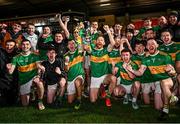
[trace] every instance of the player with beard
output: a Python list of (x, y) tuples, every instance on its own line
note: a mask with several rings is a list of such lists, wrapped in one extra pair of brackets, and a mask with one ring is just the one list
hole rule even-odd
[(149, 76), (149, 80), (152, 82), (160, 81), (161, 85), (161, 88), (163, 93), (163, 97), (164, 103), (162, 111), (158, 119), (163, 120), (161, 119), (166, 119), (168, 118), (169, 108), (169, 103), (173, 103), (178, 101), (178, 98), (171, 93), (171, 90), (170, 90), (173, 85), (173, 82), (171, 78), (172, 75), (176, 75), (176, 72), (173, 66), (172, 65), (172, 60), (170, 56), (169, 56), (165, 53), (161, 52), (157, 49), (158, 47), (158, 46), (157, 42), (153, 39), (148, 39), (146, 48), (147, 47), (149, 54), (142, 62), (142, 64), (138, 71), (133, 70), (131, 66), (128, 66), (125, 68), (137, 76), (142, 76), (147, 68), (148, 69), (150, 70), (151, 76)]
[[(149, 70), (146, 70), (143, 75), (143, 76), (139, 78), (139, 80), (141, 83), (142, 90), (143, 96), (144, 104), (150, 104), (150, 92), (153, 92), (154, 96), (154, 105), (155, 109), (159, 110), (161, 109), (163, 105), (161, 95), (162, 95), (161, 92), (161, 88), (160, 83), (159, 81), (155, 82), (151, 82), (149, 79), (150, 76), (151, 78), (151, 74)], [(144, 42), (140, 41), (136, 41), (135, 48), (135, 52), (137, 53), (132, 56), (132, 60), (140, 67), (142, 63), (142, 62), (144, 58), (145, 60), (146, 54), (144, 50), (145, 50)]]
[[(102, 47), (105, 45), (104, 37), (100, 36), (99, 36), (95, 42), (95, 47), (90, 49), (86, 49), (89, 54), (90, 54), (91, 70), (91, 76), (90, 93), (90, 101), (94, 103), (97, 100), (98, 96), (99, 89), (101, 84), (107, 85), (108, 87), (108, 89), (105, 95), (106, 99), (106, 106), (110, 107), (111, 105), (111, 103), (110, 98), (114, 88), (115, 88), (116, 84), (116, 77), (111, 74), (108, 73), (108, 53), (112, 51), (112, 48), (113, 48), (115, 43), (114, 40), (110, 40), (111, 46), (111, 47), (105, 48)], [(110, 30), (108, 25), (104, 25), (104, 28), (108, 34), (111, 34)]]

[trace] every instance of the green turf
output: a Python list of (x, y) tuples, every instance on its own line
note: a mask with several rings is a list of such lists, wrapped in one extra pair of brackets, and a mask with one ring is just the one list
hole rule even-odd
[[(110, 123), (127, 122), (160, 122), (157, 119), (159, 112), (154, 109), (151, 105), (143, 105), (142, 103), (139, 110), (133, 110), (131, 106), (131, 104), (125, 105), (122, 104), (122, 101), (114, 100), (112, 102), (112, 107), (108, 109), (105, 105), (104, 100), (98, 100), (97, 103), (93, 104), (89, 103), (89, 100), (85, 99), (83, 99), (83, 103), (80, 110), (75, 110), (73, 105), (70, 105), (66, 103), (65, 102), (63, 107), (58, 109), (48, 108), (46, 106), (46, 109), (42, 111), (37, 110), (34, 105), (30, 105), (30, 106), (26, 108), (24, 107), (6, 107), (0, 108), (0, 121), (1, 123), (6, 122), (11, 123), (9, 122), (18, 123), (22, 122), (25, 123), (30, 123), (34, 122), (39, 123), (46, 123), (44, 122), (50, 123), (67, 122), (71, 123), (72, 122), (76, 123), (83, 122), (90, 122), (99, 123), (97, 122), (105, 123), (112, 122)], [(169, 120), (162, 122), (180, 122), (180, 107), (178, 106), (172, 106), (170, 110), (170, 116)]]

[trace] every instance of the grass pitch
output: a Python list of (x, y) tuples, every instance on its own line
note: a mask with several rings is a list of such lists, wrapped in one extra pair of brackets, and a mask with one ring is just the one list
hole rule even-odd
[(109, 108), (105, 106), (105, 104), (104, 100), (100, 99), (94, 104), (90, 103), (88, 99), (83, 99), (82, 105), (79, 111), (74, 109), (74, 105), (72, 103), (71, 105), (64, 101), (64, 105), (60, 108), (57, 109), (51, 108), (46, 107), (46, 109), (42, 111), (37, 110), (34, 103), (28, 107), (22, 107), (18, 106), (12, 107), (1, 107), (0, 110), (0, 122), (3, 123), (3, 122), (10, 123), (82, 123), (80, 122), (87, 123), (117, 123), (121, 122), (126, 123), (132, 122), (130, 123), (146, 123), (151, 122), (149, 123), (167, 122), (167, 123), (171, 122), (176, 123), (180, 122), (180, 106), (172, 106), (170, 109), (170, 117), (168, 120), (164, 121), (158, 121), (157, 118), (159, 114), (159, 112), (158, 111), (154, 109), (152, 105), (144, 105), (141, 103), (139, 103), (141, 107), (137, 110), (133, 110), (133, 109), (130, 102), (127, 106), (122, 104), (122, 100), (112, 100), (112, 107)]

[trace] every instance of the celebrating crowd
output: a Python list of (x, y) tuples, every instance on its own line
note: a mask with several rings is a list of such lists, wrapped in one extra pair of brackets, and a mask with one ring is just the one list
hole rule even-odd
[(23, 106), (28, 106), (30, 101), (37, 100), (37, 105), (39, 110), (45, 109), (45, 106), (54, 107), (62, 107), (64, 100), (64, 96), (67, 96), (68, 103), (75, 103), (74, 109), (80, 109), (82, 103), (82, 96), (89, 97), (91, 103), (95, 103), (99, 97), (103, 98), (107, 107), (113, 107), (110, 99), (122, 97), (123, 104), (128, 104), (130, 101), (134, 110), (139, 109), (139, 104), (138, 100), (143, 100), (144, 104), (150, 104), (152, 95), (153, 93), (154, 108), (161, 111), (159, 119), (167, 119), (170, 105), (178, 102), (180, 95), (180, 29), (179, 12), (173, 11), (166, 17), (161, 15), (158, 19), (158, 25), (153, 27), (152, 22), (150, 18), (145, 18), (143, 27), (139, 30), (131, 23), (126, 26), (116, 24), (113, 26), (104, 25), (103, 30), (99, 30), (98, 26), (98, 22), (78, 22), (71, 33), (67, 28), (69, 20), (66, 16), (62, 22), (61, 14), (57, 14), (54, 18), (58, 21), (62, 31), (52, 34), (49, 26), (43, 27), (43, 32), (38, 36), (35, 32), (35, 25), (30, 22), (27, 26), (27, 30), (23, 31), (20, 23), (15, 23), (10, 30), (6, 30), (5, 26), (1, 24), (0, 45), (0, 91), (1, 97), (0, 102), (1, 106), (16, 104), (19, 99)]

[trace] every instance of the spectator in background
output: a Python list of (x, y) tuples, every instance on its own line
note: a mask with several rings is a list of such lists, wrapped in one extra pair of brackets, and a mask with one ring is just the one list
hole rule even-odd
[(57, 55), (56, 58), (59, 58), (64, 59), (64, 55), (68, 50), (67, 46), (68, 42), (67, 38), (64, 39), (62, 35), (62, 33), (58, 32), (56, 33), (55, 34), (54, 40), (53, 44), (55, 47)]
[(120, 43), (121, 44), (120, 47), (120, 51), (122, 51), (124, 49), (128, 49), (132, 52), (130, 53), (133, 53), (133, 50), (128, 40), (125, 36), (122, 36)]
[[(152, 39), (156, 39), (156, 40), (159, 45), (163, 43), (161, 39), (162, 38), (158, 39), (157, 40), (156, 33), (153, 29), (154, 28), (149, 28), (151, 29), (148, 29), (145, 31), (144, 40)], [(145, 42), (145, 44), (146, 44), (146, 43)]]
[[(105, 44), (104, 47), (107, 47), (110, 43), (110, 41), (108, 33), (105, 31), (104, 36), (103, 36), (105, 40)], [(114, 28), (113, 27), (109, 27), (111, 34), (113, 38), (116, 37), (114, 33), (115, 33), (114, 30)], [(121, 38), (120, 36), (119, 38)], [(118, 36), (117, 35), (117, 37), (118, 37)]]
[(20, 23), (18, 22), (14, 23), (12, 26), (12, 30), (9, 30), (5, 32), (1, 32), (2, 34), (0, 36), (1, 36), (0, 39), (0, 44), (1, 44), (4, 49), (6, 45), (6, 41), (12, 39), (16, 41), (16, 44), (17, 48), (20, 48), (21, 42), (23, 40), (23, 36), (21, 30), (22, 28)]
[(161, 29), (167, 27), (168, 23), (168, 22), (165, 16), (160, 16), (158, 19), (158, 27), (159, 25)]
[(83, 22), (85, 23), (81, 22), (80, 22), (78, 26), (79, 32), (79, 33), (82, 38), (85, 37), (87, 31), (89, 27), (89, 23), (91, 22), (87, 21)]
[(135, 25), (131, 23), (127, 25), (126, 30), (133, 30), (134, 34), (133, 34), (135, 38), (138, 34), (139, 32), (139, 30), (135, 29)]
[[(126, 32), (126, 37), (128, 40), (133, 51), (134, 51), (136, 39), (134, 35), (134, 30), (132, 29), (128, 29)], [(126, 46), (126, 48), (127, 48), (127, 47)]]
[(144, 23), (143, 21), (143, 27), (139, 30), (139, 34), (137, 36), (138, 39), (144, 39), (144, 34), (146, 30), (152, 28), (152, 23), (151, 18), (147, 18), (143, 19)]
[[(57, 32), (55, 33), (54, 42), (52, 43), (55, 47), (56, 52), (57, 54), (56, 58), (59, 58), (64, 60), (64, 55), (68, 50), (67, 46), (68, 42), (68, 40), (67, 40), (69, 37), (69, 32), (67, 28), (67, 26), (64, 26), (66, 25), (62, 22), (61, 15), (59, 14), (57, 14), (56, 17), (58, 19), (60, 26), (64, 32), (65, 33), (65, 37), (63, 37), (63, 34), (59, 32)], [(68, 21), (67, 17), (63, 18), (65, 19), (65, 23), (67, 23), (69, 20)]]
[(11, 61), (15, 55), (16, 56), (18, 54), (18, 50), (16, 46), (16, 42), (15, 41), (11, 39), (12, 40), (8, 40), (7, 39), (6, 44), (5, 50), (8, 58), (8, 62), (12, 62)]
[(7, 29), (7, 25), (5, 24), (0, 24), (0, 30), (1, 34), (0, 32), (1, 35), (6, 33)]
[(123, 27), (124, 26), (122, 26), (119, 24), (115, 24), (114, 29), (114, 36), (116, 37), (120, 37), (121, 39), (121, 31)]
[(27, 32), (23, 33), (24, 38), (29, 40), (30, 41), (32, 46), (31, 50), (38, 53), (39, 51), (37, 49), (38, 36), (35, 34), (35, 25), (31, 23), (30, 22), (27, 26)]
[(131, 23), (127, 25), (127, 30), (130, 29), (135, 30), (135, 28), (134, 24)]
[(158, 31), (159, 29), (159, 27), (158, 26), (154, 27), (152, 27), (152, 23), (151, 18), (147, 17), (149, 18), (145, 18), (144, 20), (143, 27), (139, 30), (139, 34), (137, 35), (137, 39), (141, 39), (144, 40), (145, 38), (145, 32), (147, 29), (151, 29), (152, 28), (154, 32)]
[(178, 21), (178, 15), (179, 15), (177, 11), (171, 11), (168, 16), (168, 22), (170, 27), (173, 26), (174, 26), (178, 23), (179, 19)]
[(168, 21), (169, 23), (168, 28), (170, 28), (173, 32), (173, 36), (172, 40), (176, 42), (180, 42), (180, 25), (178, 25), (179, 19), (179, 13), (176, 11), (171, 11), (168, 17)]
[(97, 21), (93, 21), (92, 23), (91, 21), (91, 26), (90, 31), (91, 35), (90, 33), (91, 39), (90, 37), (91, 41), (91, 42), (95, 42), (93, 41), (96, 40), (99, 35), (102, 34), (101, 31), (98, 30), (98, 22)]
[(1, 96), (0, 105), (12, 105), (16, 103), (18, 98), (18, 86), (17, 69), (14, 71), (16, 72), (11, 75), (9, 74), (6, 68), (6, 64), (10, 63), (13, 57), (17, 55), (18, 53), (17, 54), (16, 42), (13, 40), (7, 40), (6, 42), (6, 46), (5, 50), (1, 48), (0, 49), (0, 80), (0, 92)]
[(158, 25), (156, 25), (160, 28), (159, 29), (156, 33), (156, 38), (160, 40), (161, 38), (161, 32), (163, 29), (168, 27), (168, 22), (165, 16), (160, 16), (158, 19)]
[(138, 35), (139, 31), (140, 30), (135, 29), (134, 32), (134, 36), (136, 37)]

